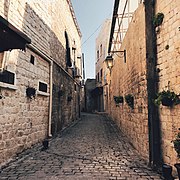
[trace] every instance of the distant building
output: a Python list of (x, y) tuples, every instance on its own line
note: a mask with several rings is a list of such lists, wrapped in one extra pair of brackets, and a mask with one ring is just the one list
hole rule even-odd
[(110, 19), (106, 19), (102, 26), (102, 27), (97, 38), (96, 39), (96, 62), (95, 66), (96, 70), (96, 89), (94, 90), (94, 94), (96, 97), (97, 111), (102, 112), (106, 110), (107, 110), (108, 107), (105, 100), (107, 98), (108, 94), (107, 73), (108, 75), (109, 71), (106, 66), (104, 62), (105, 59), (108, 54), (108, 46), (110, 33), (111, 21)]
[(88, 112), (94, 112), (96, 109), (96, 103), (95, 98), (93, 94), (93, 90), (95, 89), (96, 85), (96, 80), (94, 79), (87, 79), (85, 83), (85, 111)]

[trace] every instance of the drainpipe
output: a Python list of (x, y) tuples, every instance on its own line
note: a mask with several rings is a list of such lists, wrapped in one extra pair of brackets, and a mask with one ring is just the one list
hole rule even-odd
[(52, 114), (52, 84), (53, 86), (52, 79), (53, 65), (53, 61), (46, 55), (34, 45), (32, 44), (28, 44), (27, 47), (28, 48), (34, 52), (35, 53), (36, 53), (49, 63), (49, 69), (50, 73), (49, 71), (50, 77), (50, 85), (49, 89), (50, 89), (49, 95), (50, 93), (49, 100), (49, 108), (48, 112), (49, 110), (48, 126), (48, 137), (52, 137), (51, 128), (52, 116), (51, 118)]
[(52, 137), (51, 127), (52, 117), (52, 87), (53, 85), (52, 80), (53, 82), (52, 77), (53, 67), (53, 63), (54, 62), (50, 61), (50, 95), (49, 100), (50, 98), (49, 103), (49, 114), (48, 129), (48, 137)]
[(146, 43), (146, 52), (147, 76), (146, 74), (147, 82), (148, 102), (148, 116), (149, 136), (149, 164), (156, 169), (160, 168), (162, 164), (161, 143), (160, 127), (160, 123), (159, 108), (154, 104), (153, 99), (155, 99), (156, 94), (158, 91), (158, 74), (156, 69), (157, 63), (157, 49), (156, 36), (155, 29), (153, 23), (153, 18), (155, 14), (155, 0), (145, 0), (144, 5), (145, 3), (145, 23)]

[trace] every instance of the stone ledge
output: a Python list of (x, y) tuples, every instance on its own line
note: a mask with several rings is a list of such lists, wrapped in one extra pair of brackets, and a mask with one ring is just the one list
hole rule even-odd
[(39, 91), (37, 91), (37, 95), (46, 96), (50, 96), (50, 94), (45, 92)]
[(15, 85), (10, 84), (6, 83), (0, 82), (0, 87), (14, 90), (17, 90), (17, 86)]

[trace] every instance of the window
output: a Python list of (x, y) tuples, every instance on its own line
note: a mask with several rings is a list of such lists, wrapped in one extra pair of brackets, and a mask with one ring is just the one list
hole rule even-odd
[(99, 58), (99, 50), (97, 50), (97, 62)]
[(1, 72), (0, 73), (0, 82), (7, 83), (13, 85), (15, 84), (15, 74), (9, 71), (5, 70)]
[(66, 66), (68, 67), (72, 67), (71, 56), (71, 52), (70, 48), (68, 35), (66, 31), (65, 32), (66, 47)]
[(30, 63), (34, 65), (35, 63), (35, 58), (32, 54), (30, 58)]
[(8, 69), (4, 69), (5, 62), (7, 57), (9, 56), (9, 52), (5, 51), (7, 52), (1, 52), (0, 55), (0, 87), (8, 88), (16, 90), (14, 89), (16, 89), (18, 88), (14, 85), (16, 84), (15, 81), (16, 77), (15, 73)]
[(100, 46), (100, 58), (102, 55), (102, 43)]
[(74, 64), (73, 62), (72, 66), (75, 67), (76, 65), (76, 45), (74, 40), (73, 44), (74, 43), (72, 46), (72, 51)]
[(39, 82), (39, 91), (41, 91), (47, 93), (47, 84), (42, 82)]
[(77, 91), (77, 88), (75, 83), (74, 86), (74, 91)]
[(102, 81), (103, 71), (103, 69), (101, 69), (100, 72), (100, 81)]

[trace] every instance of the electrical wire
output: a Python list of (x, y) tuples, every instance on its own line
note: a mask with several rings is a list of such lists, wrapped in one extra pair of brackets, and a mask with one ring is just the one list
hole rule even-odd
[(94, 35), (102, 25), (101, 23), (94, 32), (82, 43), (81, 47)]
[[(95, 34), (103, 24), (102, 22), (91, 35), (82, 43), (81, 47)], [(108, 17), (112, 14), (110, 13), (109, 13)]]

